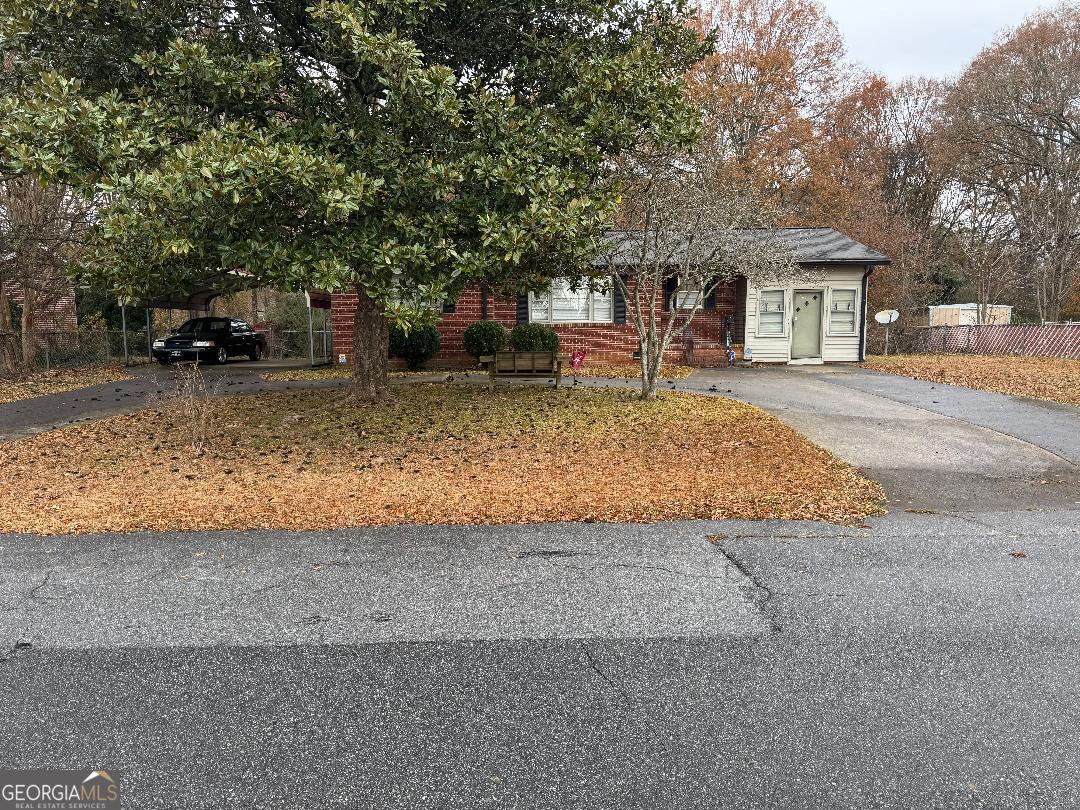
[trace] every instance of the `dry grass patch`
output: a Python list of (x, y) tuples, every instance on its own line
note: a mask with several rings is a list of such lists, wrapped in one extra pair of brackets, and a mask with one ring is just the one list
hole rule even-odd
[(880, 488), (759, 409), (727, 400), (667, 393), (654, 403), (637, 402), (629, 392), (607, 389), (561, 391), (533, 386), (490, 391), (473, 386), (426, 384), (398, 387), (395, 407), (357, 406), (338, 394), (306, 390), (216, 400), (201, 452), (192, 449), (191, 433), (178, 406), (150, 409), (0, 445), (0, 490), (16, 494), (0, 503), (0, 532), (62, 532), (275, 528), (296, 530), (406, 523), (490, 524), (565, 521), (649, 521), (692, 518), (789, 518), (851, 521), (879, 510)]
[(18, 379), (0, 379), (0, 404), (27, 399), (38, 396), (75, 390), (99, 384), (127, 379), (128, 375), (121, 366), (110, 366), (84, 369), (59, 369), (35, 372), (24, 378)]
[(1006, 394), (1080, 405), (1080, 360), (1032, 357), (956, 355), (897, 355), (869, 357), (863, 367), (923, 380), (950, 384)]

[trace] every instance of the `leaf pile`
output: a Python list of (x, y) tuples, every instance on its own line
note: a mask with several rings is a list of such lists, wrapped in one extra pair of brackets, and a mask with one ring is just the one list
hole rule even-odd
[[(640, 363), (587, 363), (581, 368), (576, 370), (564, 367), (564, 374), (584, 378), (629, 379), (640, 379), (641, 375)], [(660, 378), (664, 380), (687, 379), (696, 369), (690, 366), (664, 363), (660, 371)]]
[(0, 490), (14, 495), (0, 502), (0, 532), (67, 533), (109, 531), (277, 528), (295, 530), (408, 523), (491, 524), (567, 521), (649, 521), (702, 518), (787, 518), (850, 521), (878, 511), (881, 489), (761, 410), (728, 400), (667, 392), (652, 404), (635, 400), (631, 392), (612, 389), (567, 390), (519, 386), (491, 391), (475, 386), (423, 384), (397, 387), (395, 406), (357, 405), (338, 392), (303, 390), (213, 400), (215, 413), (203, 452), (193, 452), (181, 409), (170, 406), (144, 410), (0, 445)]
[[(574, 376), (582, 378), (627, 379), (640, 379), (640, 365), (636, 363), (586, 363), (582, 368), (575, 370), (564, 364), (563, 370), (564, 376)], [(310, 381), (348, 379), (352, 376), (351, 367), (335, 366), (309, 369), (293, 369), (266, 373), (262, 377), (268, 381)], [(665, 364), (661, 370), (661, 378), (665, 380), (686, 379), (697, 369), (693, 367), (674, 364)], [(456, 376), (486, 376), (486, 373), (475, 369), (455, 369), (429, 372), (390, 372), (391, 377), (415, 376), (417, 374), (426, 374), (444, 375), (451, 372)]]
[(1002, 356), (952, 355), (896, 355), (870, 357), (862, 365), (867, 368), (933, 382), (944, 383), (1006, 394), (1080, 405), (1080, 360), (1057, 358)]
[(59, 369), (35, 372), (27, 377), (16, 380), (0, 379), (0, 404), (13, 402), (43, 395), (65, 392), (95, 385), (127, 379), (128, 376), (120, 365), (102, 367), (75, 369)]
[[(328, 367), (292, 369), (264, 373), (262, 378), (269, 381), (306, 381), (343, 380), (352, 378), (352, 367), (339, 365)], [(445, 375), (445, 371), (418, 372), (396, 371), (389, 371), (388, 376), (392, 378), (411, 377), (421, 374)]]

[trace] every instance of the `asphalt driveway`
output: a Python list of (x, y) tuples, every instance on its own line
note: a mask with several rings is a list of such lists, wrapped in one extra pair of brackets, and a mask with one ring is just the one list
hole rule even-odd
[(765, 409), (882, 484), (893, 508), (960, 510), (1080, 508), (1080, 408), (906, 378), (849, 366), (721, 369), (695, 372), (689, 384), (738, 399)]

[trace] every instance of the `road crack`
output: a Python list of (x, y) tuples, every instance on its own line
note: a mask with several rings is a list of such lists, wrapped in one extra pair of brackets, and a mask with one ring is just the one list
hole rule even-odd
[(608, 676), (600, 666), (588, 648), (585, 642), (581, 642), (579, 646), (585, 655), (586, 661), (591, 670), (595, 672), (599, 677), (623, 698), (626, 702), (630, 703), (634, 702), (629, 694), (623, 686)]

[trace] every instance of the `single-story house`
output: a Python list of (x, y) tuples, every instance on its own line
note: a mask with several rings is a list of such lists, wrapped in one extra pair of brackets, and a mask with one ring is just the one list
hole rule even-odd
[[(857, 362), (865, 357), (866, 287), (872, 268), (890, 263), (887, 257), (831, 228), (787, 228), (745, 233), (747, 239), (776, 239), (791, 251), (802, 270), (799, 281), (756, 288), (741, 277), (718, 287), (704, 302), (689, 328), (670, 349), (666, 361), (698, 365), (714, 365), (723, 359), (729, 346), (756, 362), (785, 363)], [(603, 292), (572, 289), (567, 282), (554, 281), (547, 293), (501, 297), (476, 284), (467, 285), (456, 302), (445, 304), (438, 324), (442, 346), (434, 362), (452, 366), (473, 362), (464, 352), (463, 330), (479, 319), (497, 320), (509, 329), (520, 323), (534, 322), (549, 325), (559, 333), (562, 351), (585, 350), (588, 361), (631, 362), (638, 350), (637, 333), (627, 318), (626, 305), (614, 284)], [(356, 299), (352, 292), (332, 294), (333, 350), (340, 362), (351, 362), (351, 328)], [(615, 252), (604, 261), (614, 274), (632, 263)], [(693, 296), (696, 292), (674, 288), (664, 295)]]

